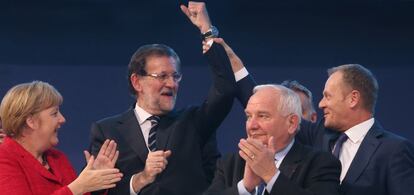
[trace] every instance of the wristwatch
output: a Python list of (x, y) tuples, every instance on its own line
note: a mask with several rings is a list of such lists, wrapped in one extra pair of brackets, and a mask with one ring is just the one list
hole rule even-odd
[(209, 38), (217, 38), (219, 34), (219, 33), (218, 29), (214, 26), (211, 26), (209, 30), (201, 35), (204, 41), (205, 40)]

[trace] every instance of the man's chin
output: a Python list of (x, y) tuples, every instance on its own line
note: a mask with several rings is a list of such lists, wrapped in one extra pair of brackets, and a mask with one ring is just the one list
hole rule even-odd
[(338, 125), (336, 125), (330, 122), (331, 121), (326, 121), (326, 119), (324, 123), (325, 128), (327, 128), (333, 130), (338, 130)]
[(325, 128), (332, 128), (331, 124), (327, 121), (325, 120), (324, 124)]
[(170, 112), (174, 109), (175, 104), (171, 104), (169, 105), (163, 106), (161, 112), (164, 114), (166, 114)]

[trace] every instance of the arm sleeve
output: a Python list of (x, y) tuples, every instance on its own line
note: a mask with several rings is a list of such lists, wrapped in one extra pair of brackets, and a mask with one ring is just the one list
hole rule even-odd
[(235, 81), (234, 74), (231, 69), (230, 62), (224, 49), (220, 44), (213, 44), (212, 46), (205, 55), (212, 73), (212, 78), (213, 82), (212, 86), (209, 91), (206, 101), (200, 106), (196, 113), (195, 121), (201, 131), (200, 137), (206, 142), (208, 138), (212, 135), (230, 111), (233, 103), (235, 88)]
[(340, 162), (336, 158), (329, 154), (325, 153), (319, 152), (315, 157), (312, 162), (307, 168), (305, 177), (302, 185), (300, 185), (294, 181), (290, 179), (285, 175), (281, 172), (279, 176), (275, 182), (270, 193), (272, 195), (280, 194), (287, 195), (312, 195), (316, 194), (321, 195), (339, 195), (339, 177), (341, 169), (340, 166)]

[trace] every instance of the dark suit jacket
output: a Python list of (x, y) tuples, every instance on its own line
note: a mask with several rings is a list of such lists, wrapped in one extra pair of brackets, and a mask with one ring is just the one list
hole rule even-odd
[[(368, 194), (385, 195), (406, 195), (414, 193), (414, 148), (413, 144), (404, 138), (400, 137), (389, 132), (382, 128), (379, 122), (375, 122), (365, 137), (360, 146), (341, 185), (341, 193), (349, 195), (364, 195)], [(323, 126), (324, 121), (322, 119), (318, 124), (303, 123), (302, 130), (297, 136), (299, 141), (303, 143), (308, 144), (326, 151), (330, 151), (333, 144), (338, 136), (337, 132)]]
[[(310, 194), (329, 195), (333, 195), (338, 194), (340, 170), (340, 162), (334, 157), (331, 154), (315, 150), (295, 142), (293, 146), (282, 162), (279, 169), (281, 173), (274, 184), (270, 193), (276, 195), (306, 195)], [(233, 154), (227, 156), (222, 159), (218, 160), (217, 170), (212, 184), (209, 188), (206, 194), (218, 195), (219, 194), (238, 194), (237, 183), (243, 179), (245, 161), (237, 154)]]
[[(414, 148), (413, 143), (403, 138), (393, 134), (383, 129), (379, 122), (375, 122), (373, 126), (368, 132), (360, 146), (341, 185), (340, 192), (345, 195), (365, 195), (369, 194), (382, 195), (403, 195), (414, 194)], [(296, 136), (297, 140), (305, 144), (327, 151), (331, 151), (331, 147), (338, 136), (338, 132), (324, 127), (324, 121), (321, 120), (314, 124), (303, 121), (301, 125), (301, 129)], [(252, 93), (252, 89), (256, 84), (250, 75), (238, 82), (238, 86), (237, 94), (238, 98), (243, 105), (247, 104), (248, 99)]]
[[(231, 70), (228, 59), (224, 50), (219, 44), (213, 44), (213, 47), (205, 54), (212, 69), (213, 75), (213, 86), (210, 90), (206, 101), (200, 107), (190, 107), (177, 111), (173, 111), (166, 115), (162, 116), (157, 130), (157, 148), (163, 150), (171, 150), (172, 154), (168, 160), (168, 164), (165, 170), (159, 174), (154, 182), (141, 190), (140, 194), (167, 194), (171, 195), (176, 194), (197, 194), (201, 193), (208, 187), (209, 183), (203, 167), (203, 155), (202, 151), (207, 141), (227, 115), (231, 108), (234, 97), (235, 82), (234, 75)], [(148, 154), (148, 150), (132, 107), (125, 113), (101, 120), (93, 125), (91, 133), (92, 138), (91, 147), (92, 154), (97, 154), (101, 145), (105, 139), (114, 139), (118, 144), (118, 149), (120, 153), (118, 161), (116, 165), (124, 175), (123, 179), (117, 184), (116, 188), (109, 190), (109, 194), (129, 194), (129, 183), (132, 175), (143, 170), (145, 166), (145, 162)]]

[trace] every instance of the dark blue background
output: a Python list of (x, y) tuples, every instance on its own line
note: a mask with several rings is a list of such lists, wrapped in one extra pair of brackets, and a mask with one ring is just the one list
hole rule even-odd
[[(9, 88), (18, 83), (40, 80), (49, 82), (59, 90), (65, 98), (61, 109), (68, 122), (59, 131), (60, 142), (59, 148), (65, 152), (79, 171), (84, 164), (82, 150), (88, 147), (90, 122), (122, 112), (134, 103), (127, 90), (126, 67), (130, 57), (140, 45), (150, 43), (164, 43), (174, 48), (181, 58), (184, 76), (180, 88), (177, 109), (192, 104), (200, 104), (205, 97), (210, 83), (209, 73), (202, 55), (199, 33), (179, 10), (178, 1), (162, 0), (143, 1), (121, 0), (81, 0), (39, 1), (1, 0), (0, 8), (0, 96), (4, 95)], [(376, 117), (387, 129), (414, 141), (414, 136), (410, 124), (414, 93), (412, 89), (414, 68), (414, 8), (414, 1), (336, 1), (263, 1), (230, 0), (226, 1), (208, 1), (207, 6), (214, 25), (218, 27), (221, 34), (241, 57), (259, 83), (280, 82), (286, 79), (297, 79), (314, 92), (316, 105), (320, 99), (325, 80), (327, 68), (346, 63), (360, 63), (371, 69), (379, 80), (380, 88)], [(245, 135), (243, 110), (236, 101), (232, 111), (220, 128), (218, 135), (220, 150), (225, 153), (237, 150), (238, 139)]]

